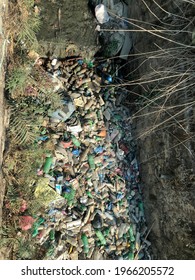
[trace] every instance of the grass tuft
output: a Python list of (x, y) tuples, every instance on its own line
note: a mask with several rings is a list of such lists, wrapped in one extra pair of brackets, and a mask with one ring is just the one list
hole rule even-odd
[[(9, 46), (8, 50), (11, 56), (13, 55), (14, 51), (15, 48), (19, 46), (23, 49), (36, 49), (38, 46), (38, 42), (36, 37), (36, 33), (39, 31), (41, 24), (40, 16), (35, 12), (34, 7), (34, 0), (12, 0), (10, 1), (9, 2), (9, 11), (8, 18), (6, 22), (6, 28), (8, 36), (9, 42)], [(11, 21), (8, 19), (12, 19)]]

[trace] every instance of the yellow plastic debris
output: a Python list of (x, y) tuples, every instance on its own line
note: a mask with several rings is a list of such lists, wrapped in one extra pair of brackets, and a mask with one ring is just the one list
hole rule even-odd
[(34, 195), (37, 201), (38, 202), (42, 205), (46, 207), (51, 203), (55, 201), (63, 199), (58, 193), (49, 186), (49, 179), (47, 178), (42, 178), (38, 180)]

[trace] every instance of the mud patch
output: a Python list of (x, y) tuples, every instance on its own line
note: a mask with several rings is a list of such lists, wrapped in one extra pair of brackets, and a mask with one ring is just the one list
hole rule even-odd
[(65, 57), (67, 54), (67, 48), (69, 45), (68, 51), (72, 50), (72, 53), (76, 53), (83, 52), (88, 56), (92, 56), (97, 50), (97, 34), (95, 30), (96, 25), (94, 16), (93, 15), (88, 7), (88, 1), (84, 0), (77, 1), (75, 0), (69, 0), (53, 1), (55, 0), (44, 1), (40, 0), (38, 6), (40, 9), (40, 14), (43, 22), (42, 27), (38, 35), (43, 54), (46, 54), (47, 52), (51, 52), (58, 57)]

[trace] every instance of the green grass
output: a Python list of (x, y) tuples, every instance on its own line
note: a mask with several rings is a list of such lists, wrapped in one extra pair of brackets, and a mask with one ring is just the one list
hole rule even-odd
[(30, 71), (30, 69), (25, 67), (26, 66), (15, 66), (15, 67), (10, 74), (9, 72), (9, 77), (6, 83), (6, 89), (9, 91), (10, 95), (14, 94), (16, 91), (19, 92), (20, 95), (23, 95), (25, 86), (28, 80), (29, 75)]
[(39, 30), (40, 28), (41, 22), (39, 17), (34, 15), (31, 13), (27, 19), (21, 22), (20, 29), (20, 30), (17, 36), (17, 41), (18, 45), (19, 43), (24, 45), (24, 47), (32, 49), (37, 49), (38, 45), (36, 34)]
[(22, 235), (18, 234), (17, 236), (18, 231), (17, 227), (10, 224), (3, 226), (0, 230), (0, 237), (1, 235), (0, 244), (0, 249), (5, 251), (8, 252), (10, 258), (18, 260), (32, 260), (37, 258), (39, 250), (39, 246), (32, 240), (28, 233), (23, 233)]

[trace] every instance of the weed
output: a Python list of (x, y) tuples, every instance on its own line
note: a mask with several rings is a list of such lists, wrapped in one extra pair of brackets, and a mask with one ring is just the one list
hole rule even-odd
[(29, 72), (30, 74), (30, 69), (23, 66), (18, 66), (20, 67), (15, 67), (9, 75), (9, 77), (7, 81), (6, 89), (8, 90), (11, 95), (16, 95), (16, 91), (18, 94), (19, 95), (23, 95), (25, 86), (28, 80)]
[[(22, 149), (18, 148), (13, 144), (10, 149), (5, 158), (4, 163), (4, 172), (7, 178), (16, 178), (13, 181), (13, 185), (18, 185), (24, 194), (26, 192), (27, 197), (32, 195), (33, 184), (37, 178), (37, 169), (42, 165), (45, 155), (49, 152), (51, 153), (54, 149), (54, 144), (49, 140), (43, 147), (35, 143), (30, 146), (25, 147)], [(12, 164), (12, 169), (9, 168), (11, 162)]]
[[(22, 18), (21, 24), (20, 26), (20, 30), (17, 37), (17, 43), (27, 44), (26, 45), (27, 47), (31, 46), (34, 50), (37, 45), (37, 41), (36, 34), (39, 30), (40, 28), (40, 18), (36, 15), (31, 12), (28, 11), (28, 16)], [(32, 9), (32, 7), (28, 8), (31, 9)], [(23, 10), (23, 6), (21, 6), (22, 8)]]
[(31, 260), (35, 258), (36, 254), (37, 247), (34, 243), (33, 245), (33, 241), (28, 238), (25, 239), (24, 237), (22, 238), (20, 238), (18, 244), (16, 252), (16, 258), (20, 260)]
[[(154, 6), (152, 11), (146, 0), (139, 0), (145, 7), (149, 14), (156, 18), (157, 22), (151, 26), (151, 22), (146, 22), (134, 19), (123, 19), (133, 27), (130, 31), (137, 35), (142, 32), (146, 41), (152, 42), (156, 39), (155, 44), (149, 45), (152, 51), (133, 54), (134, 61), (138, 61), (138, 66), (126, 76), (132, 76), (136, 73), (139, 73), (139, 78), (132, 79), (126, 83), (122, 82), (120, 86), (128, 87), (133, 89), (134, 96), (138, 97), (136, 101), (138, 105), (132, 119), (137, 120), (143, 120), (143, 118), (154, 118), (154, 120), (137, 138), (142, 138), (160, 130), (166, 130), (173, 134), (178, 130), (183, 132), (184, 141), (193, 141), (192, 137), (193, 127), (193, 114), (195, 106), (195, 102), (193, 96), (195, 63), (194, 56), (194, 52), (195, 48), (193, 42), (194, 19), (192, 10), (194, 9), (194, 1), (178, 1), (178, 5), (172, 4), (172, 11), (177, 10), (175, 14), (164, 8), (164, 6), (168, 6), (167, 1), (162, 7), (156, 1), (152, 0)], [(155, 8), (165, 14), (165, 18), (161, 19), (154, 13)], [(187, 146), (183, 143), (181, 139), (179, 144)]]
[(34, 1), (32, 0), (17, 0), (16, 2), (14, 1), (10, 1), (9, 6), (9, 18), (12, 18), (12, 21), (7, 21), (7, 31), (10, 42), (10, 46), (9, 50), (12, 50), (9, 52), (13, 53), (16, 45), (20, 45), (23, 49), (35, 49), (38, 45), (36, 34), (39, 30), (41, 22), (39, 16), (35, 13), (34, 8)]
[(18, 108), (14, 108), (11, 112), (10, 123), (10, 135), (12, 139), (15, 143), (19, 145), (23, 145), (32, 144), (40, 134), (40, 128), (43, 122), (43, 118), (42, 115), (37, 114), (34, 107), (32, 105), (27, 108), (25, 108), (26, 106), (21, 103), (19, 105), (18, 103)]
[(10, 257), (8, 258), (13, 258), (13, 253), (16, 249), (17, 251), (18, 242), (17, 231), (16, 229), (14, 220), (13, 219), (11, 223), (9, 218), (9, 220), (8, 219), (5, 224), (5, 220), (4, 223), (0, 229), (0, 248), (1, 252), (6, 252), (6, 255)]
[(12, 255), (12, 259), (16, 259), (23, 260), (27, 259), (28, 260), (35, 259), (37, 254), (38, 246), (36, 245), (28, 234), (29, 233), (23, 233), (21, 237), (21, 232), (17, 232), (17, 229), (10, 224), (2, 227), (0, 231), (1, 238), (0, 241), (0, 249), (5, 249), (3, 250), (9, 251), (10, 255)]
[(40, 135), (44, 120), (47, 119), (48, 111), (54, 111), (62, 107), (62, 100), (59, 94), (51, 92), (43, 92), (45, 93), (40, 93), (39, 97), (35, 98), (29, 97), (18, 98), (12, 103), (10, 113), (11, 111), (10, 122), (10, 126), (9, 130), (11, 139), (18, 145), (22, 146), (34, 143)]
[[(19, 145), (24, 145), (33, 143), (39, 135), (42, 124), (49, 111), (54, 111), (60, 108), (62, 108), (63, 104), (61, 95), (55, 92), (51, 84), (51, 78), (47, 76), (41, 76), (42, 72), (40, 68), (38, 71), (30, 71), (30, 67), (26, 72), (26, 68), (14, 69), (8, 80), (7, 87), (10, 93), (12, 99), (10, 101), (11, 114), (10, 121), (10, 135), (14, 142)], [(38, 79), (37, 77), (39, 72), (40, 76)]]

